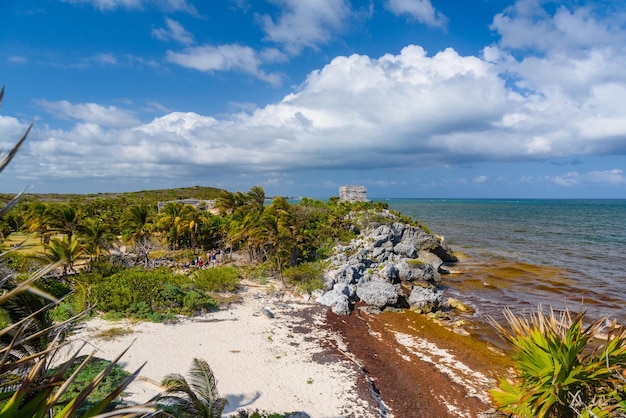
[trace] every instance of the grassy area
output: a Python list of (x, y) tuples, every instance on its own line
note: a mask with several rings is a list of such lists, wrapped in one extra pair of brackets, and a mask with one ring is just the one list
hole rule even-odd
[(29, 234), (21, 232), (17, 232), (10, 235), (2, 244), (3, 248), (7, 250), (12, 248), (18, 245), (23, 242), (20, 249), (16, 250), (19, 254), (28, 255), (41, 253), (45, 250), (37, 233)]
[[(144, 202), (155, 203), (158, 201), (164, 201), (188, 198), (204, 199), (208, 200), (217, 198), (222, 189), (200, 186), (178, 188), (148, 190), (133, 192), (108, 193), (86, 194), (25, 194), (22, 198), (23, 202), (37, 201), (46, 202), (86, 202), (97, 199), (103, 199), (112, 200), (123, 199), (126, 204), (130, 202)], [(0, 194), (0, 201), (5, 203), (11, 200), (15, 196), (12, 194)]]

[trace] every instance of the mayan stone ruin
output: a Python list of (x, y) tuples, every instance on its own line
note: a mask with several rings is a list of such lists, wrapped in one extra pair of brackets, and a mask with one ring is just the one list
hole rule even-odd
[(341, 186), (339, 189), (339, 197), (340, 201), (356, 202), (361, 201), (368, 201), (366, 188), (363, 186), (357, 186), (351, 185), (353, 186)]

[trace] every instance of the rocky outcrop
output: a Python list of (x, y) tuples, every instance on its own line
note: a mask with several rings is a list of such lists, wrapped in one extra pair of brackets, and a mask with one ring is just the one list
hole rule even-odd
[(380, 309), (388, 307), (410, 307), (421, 312), (430, 312), (441, 308), (443, 301), (443, 293), (440, 286), (442, 267), (443, 263), (457, 261), (451, 249), (437, 238), (419, 227), (400, 222), (397, 216), (385, 211), (375, 215), (379, 221), (366, 224), (360, 231), (359, 236), (348, 244), (335, 247), (324, 277), (325, 290), (316, 297), (318, 302), (330, 307), (336, 314), (348, 314), (355, 302), (360, 301), (367, 305)]

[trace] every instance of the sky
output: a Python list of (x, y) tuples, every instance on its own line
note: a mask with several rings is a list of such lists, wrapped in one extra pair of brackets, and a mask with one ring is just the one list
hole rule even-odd
[(32, 122), (33, 128), (20, 152), (0, 175), (0, 192), (61, 193), (120, 192), (195, 186), (219, 187), (234, 192), (261, 185), (268, 196), (335, 197), (341, 185), (363, 185), (371, 198), (626, 198), (626, 2), (621, 1), (462, 0), (1, 0), (0, 5), (0, 84), (6, 87), (0, 114), (0, 149), (6, 154)]

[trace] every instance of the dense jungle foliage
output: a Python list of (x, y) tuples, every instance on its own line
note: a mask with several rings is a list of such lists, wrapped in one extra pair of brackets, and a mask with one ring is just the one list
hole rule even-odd
[[(295, 287), (306, 293), (321, 287), (322, 262), (337, 242), (349, 240), (356, 232), (351, 213), (356, 210), (372, 213), (387, 206), (383, 203), (361, 202), (355, 203), (341, 202), (335, 197), (326, 202), (305, 198), (292, 204), (282, 197), (267, 199), (262, 188), (255, 186), (247, 192), (232, 192), (202, 187), (109, 195), (48, 195), (26, 196), (5, 215), (1, 222), (4, 249), (9, 249), (21, 242), (20, 249), (6, 255), (6, 264), (22, 278), (50, 263), (58, 263), (59, 269), (37, 283), (40, 288), (58, 297), (70, 296), (54, 310), (55, 319), (62, 320), (86, 309), (97, 309), (112, 317), (131, 317), (160, 321), (178, 314), (188, 315), (216, 308), (220, 300), (218, 293), (233, 292), (242, 278), (260, 280), (276, 277), (283, 286)], [(174, 197), (170, 202), (160, 199)]]

